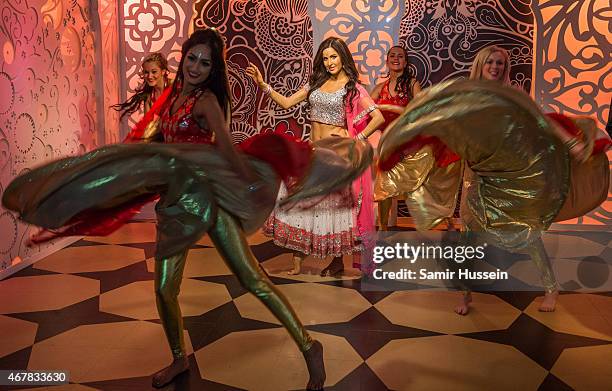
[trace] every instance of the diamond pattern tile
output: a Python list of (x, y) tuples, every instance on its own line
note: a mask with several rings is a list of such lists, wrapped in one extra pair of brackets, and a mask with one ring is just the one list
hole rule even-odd
[[(471, 315), (462, 317), (453, 313), (459, 293), (439, 290), (405, 290), (407, 283), (398, 283), (398, 292), (363, 291), (358, 271), (350, 269), (350, 259), (345, 259), (346, 274), (340, 279), (318, 277), (323, 260), (307, 259), (302, 276), (289, 276), (284, 273), (292, 266), (290, 253), (277, 247), (259, 232), (249, 238), (252, 250), (272, 280), (286, 296), (310, 333), (324, 344), (327, 374), (326, 391), (431, 390), (608, 390), (612, 380), (610, 363), (612, 340), (612, 293), (601, 285), (590, 293), (565, 293), (560, 296), (556, 313), (537, 312), (541, 292), (475, 292)], [(0, 369), (68, 369), (71, 374), (71, 384), (47, 389), (63, 391), (108, 390), (151, 390), (151, 375), (170, 362), (170, 354), (155, 306), (153, 291), (155, 226), (151, 223), (132, 223), (107, 238), (88, 237), (0, 282)], [(191, 369), (164, 389), (229, 391), (234, 390), (302, 390), (308, 376), (301, 354), (287, 333), (260, 301), (248, 293), (230, 272), (206, 236), (190, 251), (180, 297)], [(581, 263), (586, 253), (604, 259), (610, 254), (609, 232), (576, 235), (571, 232), (556, 232), (545, 236), (546, 246), (565, 269), (557, 275), (563, 287), (584, 277), (586, 261)], [(518, 255), (511, 266), (525, 281), (537, 286), (540, 282)]]

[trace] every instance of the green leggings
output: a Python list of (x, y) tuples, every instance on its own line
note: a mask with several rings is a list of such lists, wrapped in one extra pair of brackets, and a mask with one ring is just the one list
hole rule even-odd
[[(313, 341), (293, 310), (286, 298), (267, 277), (252, 253), (238, 222), (224, 210), (218, 209), (215, 225), (208, 233), (220, 254), (230, 269), (237, 277), (244, 287), (262, 301), (284, 326), (288, 331), (302, 352), (307, 351), (312, 345)], [(155, 290), (157, 307), (170, 347), (175, 358), (185, 355), (183, 332), (183, 321), (178, 301), (178, 297), (188, 249), (169, 257), (156, 258), (155, 269)]]

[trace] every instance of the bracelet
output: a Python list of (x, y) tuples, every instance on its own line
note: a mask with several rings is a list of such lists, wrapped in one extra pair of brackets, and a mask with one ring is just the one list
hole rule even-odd
[(580, 143), (579, 139), (575, 137), (574, 137), (567, 141), (566, 140), (565, 144), (568, 149), (568, 150), (572, 150), (574, 148)]
[(363, 132), (361, 133), (359, 133), (356, 138), (359, 140), (365, 141), (367, 138)]
[(265, 88), (263, 88), (263, 93), (266, 95), (270, 95), (272, 91), (272, 89), (270, 85), (269, 84), (265, 84)]

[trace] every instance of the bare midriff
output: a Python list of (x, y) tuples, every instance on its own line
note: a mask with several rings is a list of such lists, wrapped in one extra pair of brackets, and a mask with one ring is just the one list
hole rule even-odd
[(325, 138), (332, 137), (349, 137), (348, 132), (346, 128), (335, 125), (326, 124), (317, 122), (311, 122), (311, 141), (317, 141)]

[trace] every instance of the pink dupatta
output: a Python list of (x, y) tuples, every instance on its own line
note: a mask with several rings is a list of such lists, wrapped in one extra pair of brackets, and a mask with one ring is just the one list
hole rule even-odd
[[(353, 193), (357, 200), (356, 227), (364, 248), (365, 261), (370, 263), (372, 259), (375, 242), (375, 225), (374, 204), (372, 175), (370, 170), (366, 170), (352, 185)], [(349, 137), (354, 138), (365, 129), (370, 119), (369, 113), (376, 109), (376, 105), (366, 90), (362, 85), (356, 84), (358, 94), (352, 98), (351, 105), (346, 107), (346, 120)], [(361, 267), (362, 271), (367, 272), (364, 268), (363, 261)]]

